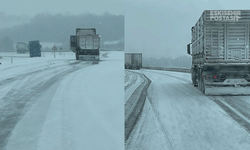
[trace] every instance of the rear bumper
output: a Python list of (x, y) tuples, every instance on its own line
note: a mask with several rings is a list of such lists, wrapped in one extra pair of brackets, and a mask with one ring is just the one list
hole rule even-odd
[(250, 86), (244, 87), (218, 87), (210, 86), (206, 86), (205, 89), (205, 95), (250, 95)]
[(240, 61), (226, 61), (222, 62), (212, 61), (208, 61), (208, 60), (202, 65), (207, 66), (250, 66), (250, 60)]
[(78, 56), (85, 60), (99, 60), (99, 55), (80, 55)]
[(89, 50), (87, 49), (82, 50), (82, 49), (78, 51), (79, 53), (79, 55), (99, 55), (99, 50), (94, 50), (96, 49), (92, 50), (94, 49)]
[(130, 69), (141, 70), (139, 69), (143, 67), (141, 66), (137, 66), (125, 65), (125, 69)]
[(205, 85), (212, 86), (221, 86), (219, 87), (228, 86), (232, 86), (236, 87), (241, 86), (250, 86), (250, 82), (246, 82), (248, 81), (244, 79), (227, 79), (223, 82), (209, 82), (205, 81)]
[(238, 83), (234, 84), (230, 83), (216, 82), (206, 82), (205, 85), (210, 86), (216, 86), (220, 87), (227, 86), (236, 86), (234, 85), (243, 86), (250, 86), (250, 83)]

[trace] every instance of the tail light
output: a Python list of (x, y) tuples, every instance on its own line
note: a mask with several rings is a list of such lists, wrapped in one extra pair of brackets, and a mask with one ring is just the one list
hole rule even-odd
[(216, 75), (207, 75), (206, 74), (205, 79), (217, 79), (220, 78)]
[(245, 75), (241, 75), (241, 78), (249, 78), (249, 75), (247, 74)]
[(211, 79), (212, 77), (212, 75), (207, 75), (206, 74), (205, 79)]

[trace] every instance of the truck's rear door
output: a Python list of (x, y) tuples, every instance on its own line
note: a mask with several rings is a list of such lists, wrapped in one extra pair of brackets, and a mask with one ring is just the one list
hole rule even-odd
[(240, 23), (233, 23), (235, 24), (230, 24), (226, 25), (227, 27), (227, 44), (226, 59), (249, 59), (249, 50), (248, 46), (249, 42), (249, 35), (248, 24)]

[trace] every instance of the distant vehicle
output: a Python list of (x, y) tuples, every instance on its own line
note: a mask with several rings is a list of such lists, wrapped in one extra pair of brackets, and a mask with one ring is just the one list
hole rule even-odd
[(84, 60), (99, 60), (99, 56), (100, 40), (100, 35), (98, 34), (96, 34), (96, 29), (94, 28), (77, 28), (76, 31), (76, 35), (71, 35), (70, 38), (70, 49), (74, 52), (76, 56), (76, 60), (79, 60), (80, 55), (83, 59)]
[(28, 43), (21, 42), (17, 42), (16, 47), (17, 53), (24, 53), (29, 52), (28, 45)]
[(192, 38), (191, 43), (187, 45), (187, 53), (191, 55), (192, 57), (191, 78), (194, 86), (198, 86), (198, 89), (202, 91), (206, 95), (250, 95), (250, 54), (249, 45), (250, 41), (249, 36), (250, 10), (205, 10), (195, 25), (191, 28), (192, 34)]
[(30, 57), (41, 57), (41, 49), (42, 47), (39, 41), (40, 40), (36, 40), (34, 41), (29, 41), (29, 45)]
[(138, 69), (142, 68), (142, 53), (125, 53), (125, 69), (136, 69), (140, 70)]

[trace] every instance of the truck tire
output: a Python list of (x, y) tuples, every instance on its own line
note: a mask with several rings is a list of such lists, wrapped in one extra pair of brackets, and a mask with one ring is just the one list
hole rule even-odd
[(196, 87), (198, 86), (197, 77), (196, 73), (197, 75), (197, 73), (195, 69), (192, 69), (191, 71), (192, 81), (193, 84), (195, 88)]
[(76, 60), (79, 60), (79, 54), (76, 50)]
[(205, 80), (203, 76), (202, 81), (202, 93), (205, 94)]
[(202, 91), (202, 78), (201, 69), (198, 69), (198, 89)]
[(205, 93), (205, 79), (206, 78), (202, 77), (204, 73), (202, 69), (201, 72), (201, 90), (204, 95)]

